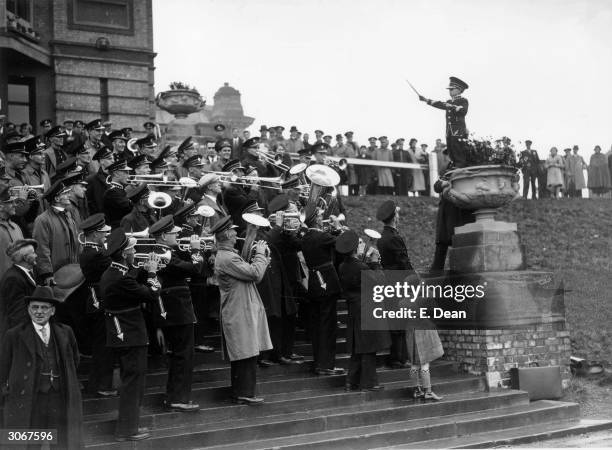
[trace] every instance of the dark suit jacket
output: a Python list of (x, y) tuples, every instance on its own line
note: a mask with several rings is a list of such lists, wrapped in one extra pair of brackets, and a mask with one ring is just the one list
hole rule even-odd
[[(37, 385), (42, 360), (42, 356), (37, 348), (35, 339), (39, 339), (30, 320), (22, 325), (10, 329), (3, 340), (0, 352), (0, 385), (6, 395), (4, 407), (4, 428), (29, 428), (32, 411), (37, 406), (34, 401), (38, 389)], [(71, 328), (61, 323), (50, 322), (52, 336), (55, 340), (60, 366), (60, 383), (62, 383), (62, 394), (66, 411), (67, 430), (60, 430), (61, 436), (58, 443), (61, 448), (82, 449), (82, 401), (76, 369), (79, 362), (79, 354), (75, 338)]]
[(106, 181), (107, 175), (101, 169), (95, 174), (90, 175), (87, 179), (88, 184), (86, 192), (86, 196), (88, 204), (88, 210), (91, 215), (98, 213), (104, 212), (104, 204), (103, 202), (104, 194), (109, 187)]
[(12, 265), (5, 273), (0, 281), (0, 339), (3, 337), (7, 330), (30, 320), (26, 304), (24, 300), (25, 297), (31, 295), (35, 288), (35, 283), (24, 273), (22, 269)]
[(123, 217), (131, 212), (133, 207), (132, 203), (128, 198), (124, 189), (118, 188), (109, 188), (104, 194), (103, 199), (104, 209), (103, 211), (105, 215), (107, 224), (113, 229), (118, 228)]

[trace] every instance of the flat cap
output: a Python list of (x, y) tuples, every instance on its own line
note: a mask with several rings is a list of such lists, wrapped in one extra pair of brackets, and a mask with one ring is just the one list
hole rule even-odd
[(211, 234), (217, 234), (232, 228), (237, 228), (237, 226), (233, 225), (232, 221), (231, 216), (225, 216), (215, 223), (215, 225), (210, 229)]
[(6, 249), (6, 256), (10, 257), (19, 250), (27, 246), (32, 245), (36, 251), (38, 245), (37, 241), (33, 239), (18, 239), (9, 245)]
[(199, 186), (204, 188), (205, 187), (212, 183), (218, 182), (219, 180), (219, 176), (213, 173), (209, 173), (204, 175), (203, 175), (198, 182)]

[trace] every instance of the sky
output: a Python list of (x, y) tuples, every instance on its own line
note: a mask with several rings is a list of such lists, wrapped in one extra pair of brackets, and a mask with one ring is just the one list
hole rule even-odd
[(405, 80), (409, 80), (426, 98), (447, 99), (448, 76), (458, 76), (470, 85), (463, 95), (471, 102), (466, 120), (469, 131), (477, 137), (511, 137), (518, 150), (523, 149), (523, 141), (530, 138), (541, 156), (546, 156), (553, 145), (560, 150), (578, 144), (586, 161), (597, 144), (607, 153), (612, 142), (612, 0), (209, 0), (153, 0), (153, 8), (156, 92), (166, 90), (171, 81), (182, 81), (195, 86), (210, 105), (215, 92), (225, 81), (240, 91), (245, 114), (256, 119), (250, 129), (257, 136), (260, 125), (292, 127), (311, 134), (318, 128), (332, 135), (354, 130), (356, 142), (365, 144), (369, 136), (387, 136), (391, 139), (414, 137), (432, 147), (436, 138), (445, 138), (445, 113), (420, 102)]

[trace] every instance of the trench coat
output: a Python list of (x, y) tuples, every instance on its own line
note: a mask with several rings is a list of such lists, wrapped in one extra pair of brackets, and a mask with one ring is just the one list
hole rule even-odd
[[(34, 398), (37, 391), (38, 368), (42, 358), (37, 353), (35, 341), (37, 337), (32, 323), (29, 321), (24, 324), (10, 329), (3, 340), (0, 352), (0, 384), (5, 394), (4, 401), (4, 421), (3, 428), (26, 428), (30, 427)], [(61, 369), (60, 379), (64, 383), (63, 387), (64, 403), (66, 408), (67, 438), (67, 449), (82, 449), (82, 424), (83, 420), (82, 407), (82, 400), (76, 371), (79, 361), (79, 354), (75, 338), (71, 328), (63, 324), (50, 322), (51, 329), (57, 346)]]
[[(376, 168), (378, 179), (378, 186), (383, 187), (394, 187), (394, 184), (392, 172), (390, 168), (382, 167), (378, 167)], [(385, 148), (376, 148), (374, 154), (373, 159), (380, 161), (393, 161), (393, 154), (391, 149)]]
[(7, 330), (23, 323), (29, 320), (29, 316), (27, 310), (27, 305), (25, 301), (25, 297), (31, 295), (36, 286), (35, 280), (29, 276), (20, 268), (12, 265), (0, 279), (0, 338), (2, 340)]
[(22, 231), (18, 224), (9, 219), (6, 220), (0, 219), (0, 275), (1, 277), (12, 264), (11, 259), (5, 254), (6, 250), (11, 244), (17, 240), (25, 238)]
[[(373, 353), (390, 347), (390, 336), (388, 331), (362, 330), (361, 311), (361, 279), (362, 271), (367, 271), (368, 276), (384, 277), (381, 272), (369, 271), (370, 267), (361, 261), (353, 257), (347, 257), (339, 267), (339, 276), (342, 288), (343, 295), (347, 303), (348, 310), (347, 331), (347, 348), (354, 354)], [(383, 280), (380, 284), (384, 284)]]
[(215, 271), (218, 280), (220, 294), (222, 327), (229, 359), (233, 361), (245, 359), (257, 356), (260, 352), (272, 349), (272, 344), (269, 333), (265, 310), (256, 287), (263, 277), (268, 264), (266, 257), (257, 253), (250, 264), (243, 260), (235, 249), (223, 244), (219, 244), (217, 255), (215, 259)]

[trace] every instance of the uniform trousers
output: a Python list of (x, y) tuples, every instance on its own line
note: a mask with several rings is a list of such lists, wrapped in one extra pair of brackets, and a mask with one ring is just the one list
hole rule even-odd
[(92, 358), (88, 382), (88, 391), (93, 394), (99, 391), (107, 391), (112, 390), (114, 364), (114, 355), (112, 349), (106, 346), (106, 326), (104, 313), (101, 311), (87, 315), (88, 329), (90, 330), (92, 347)]
[[(35, 429), (50, 430), (55, 429), (57, 433), (57, 444), (50, 446), (53, 448), (65, 448), (67, 440), (67, 428), (66, 419), (65, 402), (61, 391), (52, 389), (47, 392), (37, 392), (34, 399), (31, 417), (30, 428)], [(40, 448), (40, 444), (28, 446), (28, 448)]]
[(388, 364), (392, 364), (398, 362), (403, 364), (407, 361), (408, 357), (407, 347), (406, 342), (406, 334), (405, 330), (390, 330), (390, 336), (391, 342), (390, 351), (388, 359)]
[(273, 361), (278, 361), (280, 357), (290, 358), (293, 352), (295, 336), (296, 316), (294, 315), (286, 315), (283, 310), (283, 317), (271, 316), (268, 317), (268, 323), (273, 349), (271, 350), (269, 359)]
[(365, 389), (370, 388), (378, 384), (376, 370), (376, 352), (369, 353), (352, 353), (349, 362), (347, 383), (352, 387)]
[(205, 338), (205, 334), (210, 325), (208, 318), (208, 308), (206, 294), (206, 287), (204, 282), (192, 283), (189, 286), (193, 307), (197, 322), (194, 326), (195, 340), (195, 345), (200, 345), (204, 344)]
[(119, 412), (116, 427), (116, 436), (128, 436), (138, 433), (140, 409), (140, 406), (144, 395), (145, 385), (145, 378), (147, 367), (147, 345), (134, 347), (117, 347), (113, 349), (119, 360), (121, 372), (120, 373), (121, 381), (119, 405)]
[(313, 351), (314, 369), (333, 369), (335, 364), (337, 326), (337, 296), (327, 296), (310, 302), (311, 314), (311, 319), (310, 323), (311, 329), (311, 338)]
[(454, 164), (454, 167), (457, 168), (465, 167), (467, 164), (467, 157), (465, 147), (463, 143), (464, 136), (457, 136), (447, 135), (446, 139), (447, 145), (448, 155), (451, 160)]
[(194, 350), (194, 328), (193, 324), (166, 326), (163, 330), (167, 345), (172, 352), (169, 358), (169, 369), (166, 390), (168, 403), (186, 403), (190, 401), (192, 383)]
[(254, 356), (249, 358), (239, 360), (231, 361), (230, 365), (231, 375), (231, 385), (233, 398), (242, 397), (255, 397), (256, 380), (257, 356)]

